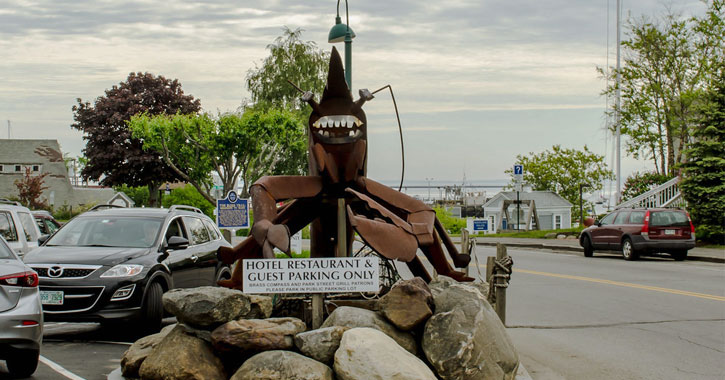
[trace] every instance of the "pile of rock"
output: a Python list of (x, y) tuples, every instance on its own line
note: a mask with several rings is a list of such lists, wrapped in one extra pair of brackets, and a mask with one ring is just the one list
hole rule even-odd
[(305, 323), (295, 318), (272, 318), (272, 299), (264, 296), (247, 295), (235, 290), (209, 287), (170, 291), (164, 295), (164, 308), (177, 317), (178, 324), (166, 327), (161, 332), (136, 341), (123, 356), (121, 363), (124, 378), (234, 380), (259, 379), (292, 380), (333, 379), (344, 380), (405, 379), (514, 379), (518, 365), (518, 357), (504, 327), (482, 293), (487, 287), (481, 284), (463, 284), (446, 277), (440, 277), (429, 285), (419, 278), (400, 282), (378, 302), (378, 312), (352, 307), (340, 307), (334, 310), (319, 329), (307, 331)]

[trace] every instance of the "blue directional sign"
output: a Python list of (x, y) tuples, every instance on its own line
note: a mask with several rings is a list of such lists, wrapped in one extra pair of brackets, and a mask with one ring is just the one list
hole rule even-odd
[(523, 165), (519, 164), (515, 165), (514, 166), (514, 174), (517, 175), (523, 175)]
[(217, 199), (217, 224), (219, 228), (238, 229), (249, 228), (249, 204), (247, 199), (240, 199), (234, 191), (230, 191), (225, 199)]
[(488, 231), (488, 220), (482, 219), (474, 219), (473, 222), (473, 230), (474, 232), (481, 231)]

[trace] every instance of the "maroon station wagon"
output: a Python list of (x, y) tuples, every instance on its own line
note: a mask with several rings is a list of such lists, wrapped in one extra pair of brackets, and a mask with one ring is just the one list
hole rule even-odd
[(620, 209), (613, 212), (591, 226), (583, 230), (580, 237), (580, 244), (584, 249), (585, 257), (592, 257), (594, 250), (620, 250), (625, 260), (636, 260), (641, 254), (656, 253), (668, 253), (676, 260), (681, 261), (687, 257), (687, 251), (695, 247), (695, 230), (688, 213), (678, 209), (650, 209), (637, 208), (633, 209)]

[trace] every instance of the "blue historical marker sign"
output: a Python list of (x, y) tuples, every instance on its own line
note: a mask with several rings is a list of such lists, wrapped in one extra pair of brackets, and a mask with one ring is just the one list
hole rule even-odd
[(247, 199), (240, 199), (234, 191), (230, 191), (225, 199), (217, 199), (217, 224), (219, 228), (238, 229), (249, 228), (249, 204)]
[(481, 231), (488, 231), (488, 220), (482, 219), (474, 219), (473, 222), (473, 230), (474, 232)]
[(523, 165), (519, 164), (515, 165), (514, 166), (514, 174), (517, 175), (523, 175)]

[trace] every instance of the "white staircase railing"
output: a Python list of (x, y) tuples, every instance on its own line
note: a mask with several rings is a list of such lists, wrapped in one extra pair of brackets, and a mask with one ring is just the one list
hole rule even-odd
[(679, 189), (680, 177), (676, 177), (654, 188), (649, 191), (629, 200), (623, 202), (616, 206), (616, 208), (623, 208), (640, 207), (644, 208), (667, 207), (685, 207), (685, 202)]

